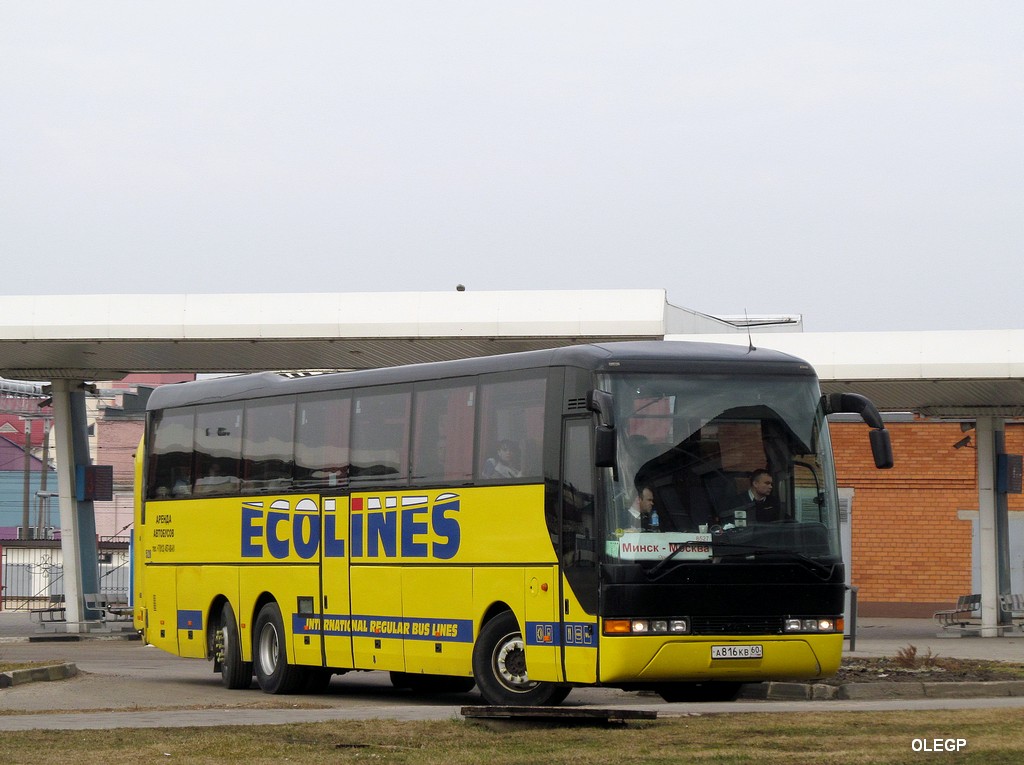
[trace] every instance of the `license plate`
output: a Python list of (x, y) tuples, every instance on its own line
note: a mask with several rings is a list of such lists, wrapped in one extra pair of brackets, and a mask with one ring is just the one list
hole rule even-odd
[(759, 659), (763, 658), (763, 646), (759, 644), (752, 644), (750, 645), (713, 645), (711, 648), (711, 659)]

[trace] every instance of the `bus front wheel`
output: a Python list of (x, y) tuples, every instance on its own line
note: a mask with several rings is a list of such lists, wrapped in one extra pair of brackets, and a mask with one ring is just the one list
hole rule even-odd
[(255, 671), (258, 684), (264, 692), (272, 694), (283, 694), (294, 693), (301, 689), (306, 677), (304, 670), (288, 664), (284, 624), (277, 602), (269, 602), (261, 609), (256, 620), (254, 632), (254, 647), (253, 654)]
[(524, 641), (517, 620), (512, 612), (506, 610), (486, 623), (481, 630), (473, 651), (473, 669), (476, 683), (485, 701), (493, 705), (525, 705), (529, 706), (554, 705), (563, 701), (570, 691), (570, 687), (548, 682), (531, 681), (527, 673)]
[(245, 689), (251, 687), (253, 674), (253, 663), (242, 661), (240, 639), (237, 623), (233, 609), (229, 603), (225, 602), (221, 612), (220, 627), (220, 664), (223, 687), (230, 689)]

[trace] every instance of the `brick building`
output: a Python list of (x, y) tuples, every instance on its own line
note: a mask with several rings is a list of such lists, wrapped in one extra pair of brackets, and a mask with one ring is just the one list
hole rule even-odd
[[(852, 511), (852, 584), (859, 588), (859, 613), (868, 616), (930, 616), (936, 609), (949, 607), (961, 595), (978, 591), (975, 536), (978, 522), (978, 496), (976, 454), (974, 448), (953, 448), (965, 435), (958, 422), (926, 420), (887, 423), (893, 443), (895, 467), (885, 472), (874, 469), (862, 423), (834, 423), (831, 428), (839, 486), (854, 488)], [(1011, 547), (1011, 578), (1019, 584), (1024, 550), (1019, 542), (1024, 521), (1024, 496), (1008, 494), (1011, 536), (1018, 543)], [(1024, 424), (1006, 424), (1006, 452), (1019, 454), (1024, 452)]]

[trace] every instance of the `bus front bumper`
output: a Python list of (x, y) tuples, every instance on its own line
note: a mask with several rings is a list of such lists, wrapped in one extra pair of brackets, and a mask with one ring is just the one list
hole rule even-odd
[(838, 670), (842, 654), (843, 634), (814, 635), (802, 634), (793, 636), (697, 637), (672, 638), (628, 635), (603, 639), (600, 660), (600, 682), (604, 684), (643, 682), (698, 682), (714, 680), (753, 682), (768, 680), (808, 680), (831, 676)]

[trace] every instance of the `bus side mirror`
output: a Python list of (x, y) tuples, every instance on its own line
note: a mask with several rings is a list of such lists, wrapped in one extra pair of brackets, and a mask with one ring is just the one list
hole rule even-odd
[(587, 410), (598, 414), (598, 423), (595, 429), (595, 450), (594, 455), (596, 467), (615, 468), (616, 464), (617, 437), (614, 422), (614, 404), (613, 397), (609, 392), (595, 389), (587, 392)]
[(872, 428), (869, 434), (872, 453), (876, 469), (888, 469), (895, 465), (889, 432), (885, 428), (881, 415), (873, 403), (867, 398), (859, 394), (849, 393), (834, 393), (822, 396), (821, 403), (825, 414), (844, 413), (852, 413), (860, 415), (864, 422)]
[(595, 389), (587, 392), (586, 401), (587, 410), (598, 414), (600, 425), (614, 429), (614, 403), (612, 394), (606, 391)]
[(875, 465), (879, 469), (888, 469), (894, 467), (894, 460), (889, 431), (885, 429), (872, 429), (869, 434), (870, 442)]
[(845, 413), (857, 414), (871, 427), (877, 429), (884, 429), (882, 418), (874, 404), (867, 398), (859, 394), (849, 393), (834, 393), (822, 396), (822, 402), (826, 414)]
[(595, 466), (601, 468), (614, 468), (616, 464), (616, 433), (614, 429), (599, 424), (595, 429)]

